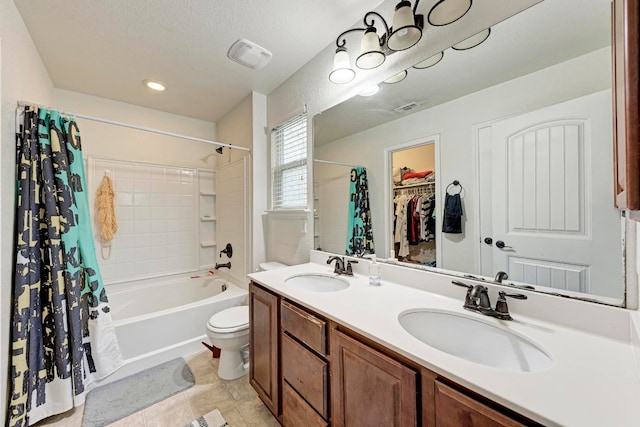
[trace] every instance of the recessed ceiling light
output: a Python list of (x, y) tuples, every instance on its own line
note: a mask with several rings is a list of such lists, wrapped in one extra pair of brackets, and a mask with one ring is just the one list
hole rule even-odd
[(148, 80), (148, 79), (143, 81), (143, 84), (149, 88), (156, 91), (164, 91), (166, 88), (165, 84), (161, 82), (153, 80)]

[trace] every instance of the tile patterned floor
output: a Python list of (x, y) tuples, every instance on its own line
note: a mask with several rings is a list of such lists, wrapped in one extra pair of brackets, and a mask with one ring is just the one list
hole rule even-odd
[[(228, 381), (220, 379), (217, 375), (218, 359), (211, 359), (210, 352), (204, 351), (185, 358), (196, 379), (196, 383), (193, 387), (109, 425), (111, 427), (183, 427), (193, 420), (217, 408), (231, 427), (279, 427), (280, 425), (261, 401), (249, 383), (248, 375), (236, 380)], [(38, 423), (33, 427), (81, 427), (83, 406), (68, 412), (52, 417)]]

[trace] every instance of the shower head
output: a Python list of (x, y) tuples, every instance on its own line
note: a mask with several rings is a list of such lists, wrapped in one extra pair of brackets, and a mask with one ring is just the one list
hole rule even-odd
[(215, 150), (217, 153), (222, 154), (223, 152), (223, 148), (225, 147), (221, 146)]

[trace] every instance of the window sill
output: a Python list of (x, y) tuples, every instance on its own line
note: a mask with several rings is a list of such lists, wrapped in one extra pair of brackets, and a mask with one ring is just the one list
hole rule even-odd
[(269, 210), (265, 211), (264, 215), (274, 217), (300, 218), (307, 218), (311, 211), (310, 209), (279, 209), (277, 210)]

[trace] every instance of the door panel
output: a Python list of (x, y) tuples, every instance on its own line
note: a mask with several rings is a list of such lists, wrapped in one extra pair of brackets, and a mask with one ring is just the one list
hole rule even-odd
[[(613, 171), (611, 131), (610, 91), (603, 91), (493, 123), (479, 131), (479, 177), (491, 177), (482, 185), (480, 221), (483, 239), (489, 236), (496, 242), (501, 239), (506, 245), (503, 249), (483, 244), (480, 253), (483, 275), (492, 277), (499, 271), (507, 271), (510, 280), (555, 288), (620, 298), (622, 294), (621, 237), (620, 213), (612, 206), (610, 190), (613, 183)], [(611, 283), (620, 283), (620, 289), (609, 289)]]

